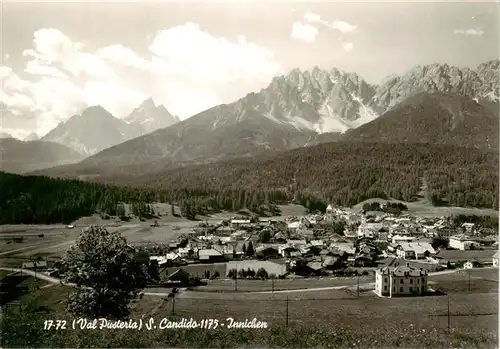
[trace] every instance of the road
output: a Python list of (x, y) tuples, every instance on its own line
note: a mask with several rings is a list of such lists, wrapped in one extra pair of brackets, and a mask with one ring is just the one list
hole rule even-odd
[[(10, 268), (0, 267), (0, 270), (18, 272), (35, 277), (42, 280), (46, 281), (52, 284), (58, 284), (73, 287), (77, 285), (73, 283), (64, 283), (61, 279), (57, 278), (38, 272), (26, 269), (18, 268)], [(152, 296), (167, 297), (171, 293), (153, 292), (144, 292), (143, 294), (147, 296)], [(178, 289), (180, 293), (186, 290), (181, 288), (182, 289)], [(48, 285), (43, 287), (44, 288), (48, 287)]]
[[(269, 291), (256, 291), (242, 292), (238, 294), (260, 294), (283, 293), (310, 292), (332, 290), (337, 290), (355, 286), (356, 285), (348, 285), (312, 288)], [(35, 272), (31, 270), (18, 268), (10, 268), (0, 267), (0, 270), (19, 272), (44, 280), (52, 284), (61, 284), (74, 287), (76, 285), (72, 283), (63, 283), (61, 279), (49, 276), (45, 274)], [(452, 274), (458, 272), (464, 272), (463, 268), (462, 269), (448, 270), (433, 273), (429, 273), (429, 276)], [(144, 292), (143, 295), (165, 297), (169, 296), (169, 293), (155, 292)], [(359, 284), (359, 287), (373, 287), (374, 283), (370, 282), (371, 283), (363, 283)], [(185, 289), (179, 289), (180, 293), (190, 292)], [(497, 269), (494, 267), (480, 268), (483, 269)]]

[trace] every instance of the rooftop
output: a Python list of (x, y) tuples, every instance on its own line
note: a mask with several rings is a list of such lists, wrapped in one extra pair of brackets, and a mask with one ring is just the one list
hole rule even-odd
[(499, 252), (496, 250), (441, 250), (435, 257), (442, 259), (451, 261), (468, 260), (476, 259), (479, 260), (488, 260), (492, 259), (494, 255)]
[(404, 276), (422, 276), (427, 275), (427, 270), (419, 269), (412, 267), (407, 264), (407, 265), (403, 266), (391, 267), (384, 267), (376, 270), (376, 274), (389, 275), (401, 277)]

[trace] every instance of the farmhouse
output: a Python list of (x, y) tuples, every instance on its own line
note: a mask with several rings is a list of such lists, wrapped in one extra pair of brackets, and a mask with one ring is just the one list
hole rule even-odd
[(405, 259), (420, 259), (428, 257), (436, 254), (436, 252), (430, 243), (426, 242), (413, 242), (409, 243), (401, 243), (397, 245), (396, 252), (398, 257)]
[(306, 227), (300, 222), (298, 221), (294, 222), (292, 222), (287, 225), (287, 231), (291, 233), (296, 233), (298, 230), (303, 229)]
[(349, 255), (354, 255), (355, 253), (355, 248), (353, 244), (354, 243), (346, 243), (336, 242), (338, 243), (334, 243), (330, 244), (330, 248), (334, 248), (344, 252)]
[(231, 228), (236, 229), (243, 226), (251, 223), (251, 220), (249, 219), (232, 219), (230, 223), (231, 224)]
[(181, 269), (178, 269), (173, 271), (165, 278), (164, 283), (165, 286), (188, 286), (189, 284), (190, 274), (185, 271)]
[(22, 264), (22, 269), (46, 269), (47, 267), (47, 262), (45, 261), (37, 261), (33, 262), (26, 262)]
[(457, 233), (456, 229), (449, 227), (442, 226), (438, 226), (437, 228), (436, 226), (436, 232), (439, 237), (444, 238), (448, 238), (452, 236)]
[(267, 260), (269, 261), (249, 260), (245, 260), (241, 261), (231, 261), (227, 263), (227, 268), (226, 268), (228, 275), (230, 270), (234, 270), (238, 271), (243, 269), (246, 270), (250, 269), (256, 272), (262, 268), (270, 275), (274, 275), (278, 277), (286, 274), (287, 270), (286, 263), (282, 263), (281, 261), (273, 261)]
[(200, 262), (217, 262), (224, 261), (224, 255), (218, 251), (214, 249), (203, 249), (198, 251), (198, 254)]
[(433, 261), (442, 265), (447, 265), (449, 262), (452, 266), (457, 263), (469, 261), (476, 261), (482, 264), (488, 265), (489, 264), (491, 265), (494, 261), (493, 256), (498, 253), (498, 251), (492, 250), (442, 250), (434, 256), (429, 259)]
[(396, 235), (391, 237), (392, 241), (392, 243), (395, 243), (410, 242), (416, 239), (414, 238), (416, 237), (406, 236)]
[(363, 238), (361, 237), (373, 238), (378, 237), (378, 233), (383, 227), (384, 226), (380, 223), (362, 223), (358, 228), (357, 233), (358, 237)]
[(285, 246), (280, 246), (279, 251), (279, 252), (282, 256), (286, 258), (295, 257), (299, 257), (301, 254), (300, 249), (293, 246), (287, 245), (283, 245)]
[(225, 259), (233, 259), (234, 253), (235, 255), (234, 246), (231, 244), (226, 244), (222, 245), (212, 245), (212, 249), (213, 249), (219, 252), (223, 255)]
[(461, 235), (455, 235), (449, 238), (449, 247), (460, 250), (467, 250), (476, 249), (480, 247), (480, 244), (477, 242), (472, 238), (464, 234), (459, 234)]
[(463, 222), (462, 227), (466, 233), (470, 233), (472, 232), (474, 227), (474, 223), (464, 223)]
[(375, 292), (378, 296), (385, 297), (392, 297), (416, 295), (424, 295), (427, 291), (427, 271), (411, 267), (407, 264), (406, 266), (399, 266), (394, 268), (386, 267), (376, 270), (376, 275)]
[(274, 258), (272, 259), (278, 258), (282, 257), (281, 256), (279, 252), (279, 247), (276, 247), (267, 245), (264, 245), (257, 247), (255, 251), (257, 256), (257, 257), (265, 259)]
[(463, 266), (464, 269), (470, 269), (479, 267), (483, 266), (481, 265), (483, 264), (476, 260), (472, 260), (465, 262)]

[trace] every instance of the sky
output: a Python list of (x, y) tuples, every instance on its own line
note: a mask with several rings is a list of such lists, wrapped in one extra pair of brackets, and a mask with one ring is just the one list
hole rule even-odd
[(1, 51), (0, 130), (22, 137), (32, 132), (43, 135), (63, 121), (92, 105), (101, 105), (117, 117), (123, 118), (149, 97), (183, 119), (219, 104), (229, 103), (267, 86), (274, 76), (285, 74), (292, 69), (334, 68), (357, 73), (370, 83), (378, 84), (387, 76), (403, 74), (416, 65), (440, 63), (472, 68), (483, 62), (499, 58), (499, 6), (494, 2), (433, 2), (373, 1), (355, 2), (234, 0), (230, 1), (179, 2), (70, 2), (28, 2), (4, 0), (1, 9)]

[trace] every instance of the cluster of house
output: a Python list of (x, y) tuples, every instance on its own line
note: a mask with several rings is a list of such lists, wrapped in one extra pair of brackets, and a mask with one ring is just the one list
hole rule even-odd
[[(402, 215), (396, 216), (382, 212), (355, 213), (347, 209), (336, 208), (329, 206), (325, 215), (315, 214), (297, 217), (289, 217), (282, 221), (274, 219), (261, 218), (257, 219), (237, 218), (212, 224), (202, 223), (187, 235), (169, 245), (169, 252), (160, 256), (152, 256), (161, 265), (175, 266), (198, 263), (258, 263), (266, 261), (269, 274), (282, 274), (299, 264), (303, 273), (311, 275), (323, 273), (348, 267), (378, 267), (377, 260), (381, 257), (391, 257), (409, 260), (417, 260), (444, 266), (453, 265), (460, 262), (469, 267), (498, 263), (494, 256), (498, 245), (498, 237), (494, 235), (485, 236), (476, 230), (473, 224), (465, 223), (461, 228), (451, 227), (447, 218), (432, 219)], [(450, 250), (445, 248), (435, 249), (431, 243), (434, 238), (447, 239)], [(340, 221), (345, 222), (343, 233), (333, 231), (331, 222)]]

